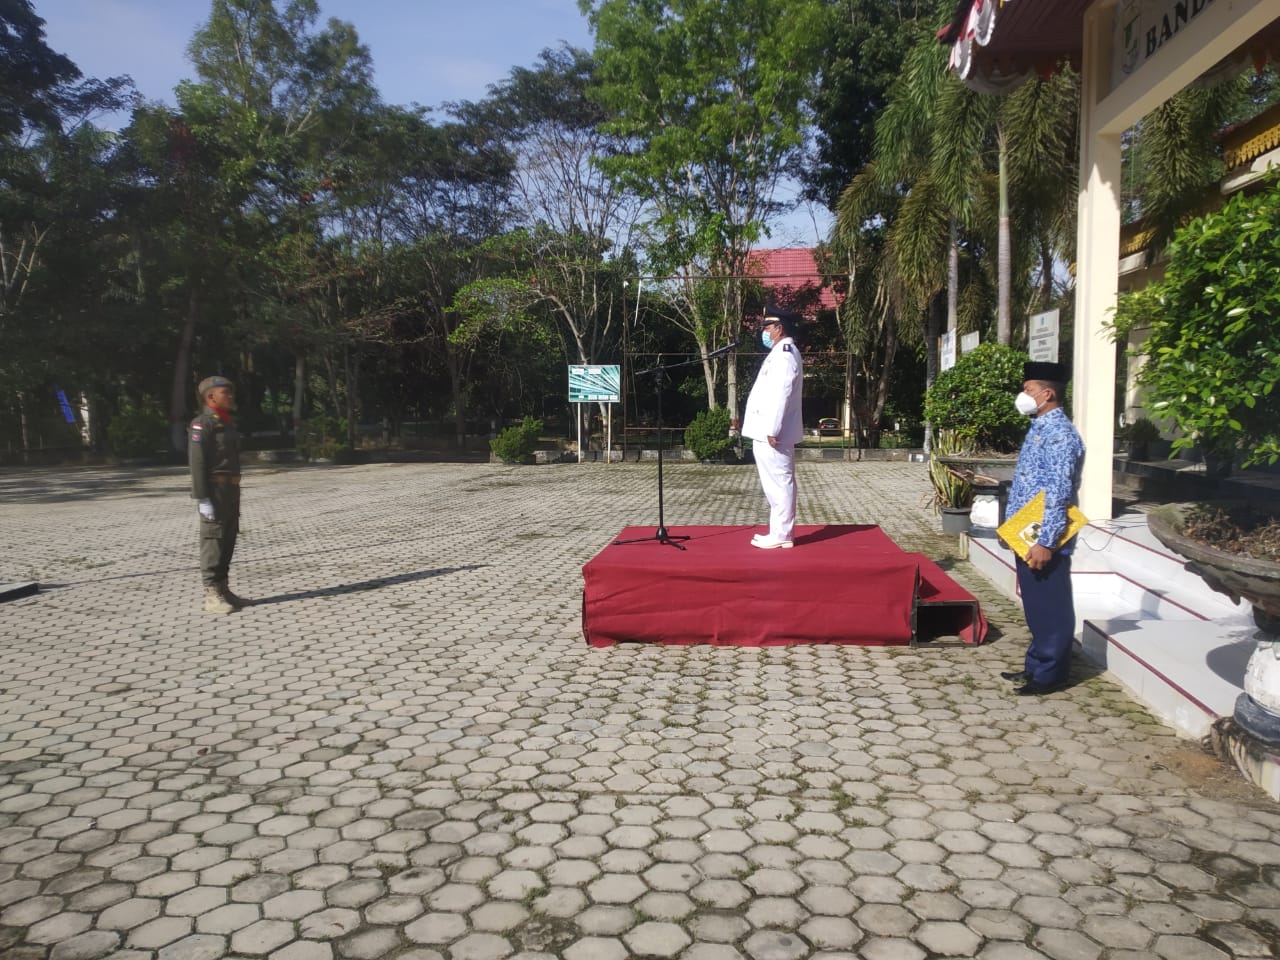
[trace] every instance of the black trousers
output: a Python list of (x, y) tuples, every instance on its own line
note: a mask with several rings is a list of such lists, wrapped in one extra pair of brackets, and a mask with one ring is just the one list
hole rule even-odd
[(1026, 619), (1031, 635), (1031, 641), (1024, 659), (1024, 669), (1031, 682), (1046, 686), (1056, 685), (1067, 681), (1075, 629), (1075, 617), (1071, 579), (1071, 556), (1055, 553), (1048, 565), (1042, 571), (1034, 571), (1022, 560), (1017, 561), (1016, 574)]
[(213, 483), (210, 488), (215, 517), (212, 521), (200, 517), (199, 524), (201, 573), (202, 582), (206, 587), (213, 586), (223, 587), (227, 585), (229, 568), (238, 535), (240, 508), (240, 486), (227, 483)]

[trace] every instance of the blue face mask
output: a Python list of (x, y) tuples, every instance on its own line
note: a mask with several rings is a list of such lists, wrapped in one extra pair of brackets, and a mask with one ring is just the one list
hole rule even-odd
[(761, 339), (763, 344), (766, 349), (771, 349), (774, 344), (774, 342), (768, 329), (761, 331)]

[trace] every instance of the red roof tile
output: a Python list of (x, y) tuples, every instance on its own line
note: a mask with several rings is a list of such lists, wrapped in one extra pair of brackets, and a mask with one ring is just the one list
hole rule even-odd
[(790, 307), (810, 316), (821, 310), (835, 310), (839, 301), (837, 295), (819, 274), (812, 248), (790, 248), (786, 249), (757, 249), (752, 251), (748, 259), (747, 273), (759, 278), (762, 285), (777, 300), (778, 304)]

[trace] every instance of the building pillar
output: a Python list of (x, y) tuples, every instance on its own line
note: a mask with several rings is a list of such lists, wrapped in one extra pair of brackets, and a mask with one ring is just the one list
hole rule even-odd
[(1120, 246), (1120, 143), (1123, 132), (1229, 55), (1280, 16), (1280, 0), (1212, 0), (1199, 8), (1196, 17), (1168, 39), (1139, 69), (1113, 86), (1114, 0), (1098, 0), (1085, 12), (1083, 25), (1080, 192), (1077, 251), (1073, 416), (1087, 449), (1080, 492), (1080, 508), (1092, 521), (1112, 518), (1116, 348), (1107, 331), (1118, 288), (1117, 268)]
[(1112, 28), (1112, 8), (1097, 3), (1085, 13), (1081, 81), (1081, 142), (1073, 367), (1073, 419), (1087, 448), (1079, 494), (1081, 511), (1092, 521), (1112, 518), (1113, 454), (1115, 420), (1114, 397), (1116, 347), (1106, 328), (1117, 298), (1120, 225), (1121, 133), (1103, 132), (1099, 107), (1110, 91)]

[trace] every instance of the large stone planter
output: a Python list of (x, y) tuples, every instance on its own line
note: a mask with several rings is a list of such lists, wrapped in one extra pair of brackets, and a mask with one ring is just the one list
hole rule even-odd
[(1255, 622), (1259, 628), (1257, 645), (1247, 665), (1244, 681), (1244, 692), (1236, 701), (1234, 718), (1247, 733), (1269, 745), (1280, 745), (1280, 563), (1229, 553), (1188, 538), (1182, 534), (1184, 513), (1192, 504), (1182, 503), (1160, 506), (1148, 514), (1148, 524), (1154, 536), (1170, 549), (1187, 558), (1186, 569), (1200, 576), (1210, 587), (1237, 602), (1243, 600), (1252, 604)]
[(958, 534), (967, 532), (970, 528), (971, 522), (971, 507), (940, 507), (942, 532)]

